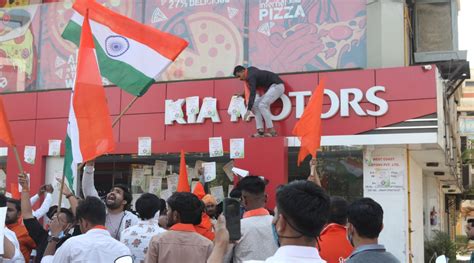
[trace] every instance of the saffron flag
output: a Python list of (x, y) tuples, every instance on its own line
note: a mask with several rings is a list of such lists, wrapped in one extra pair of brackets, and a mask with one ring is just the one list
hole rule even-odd
[(113, 151), (115, 147), (112, 127), (105, 95), (105, 91), (102, 85), (101, 77), (98, 68), (93, 39), (86, 12), (86, 19), (81, 34), (81, 40), (79, 49), (75, 83), (71, 95), (69, 117), (67, 129), (67, 136), (65, 142), (66, 148), (64, 172), (69, 185), (72, 188), (74, 178), (77, 172), (77, 165), (94, 159), (99, 156)]
[(314, 157), (316, 157), (316, 151), (320, 148), (321, 136), (321, 118), (323, 102), (324, 88), (324, 80), (321, 81), (314, 91), (307, 106), (306, 106), (302, 116), (295, 126), (293, 130), (293, 135), (300, 137), (301, 144), (300, 149), (298, 156), (298, 167), (308, 154), (310, 154)]
[(96, 45), (96, 50), (101, 74), (110, 81), (131, 94), (137, 96), (142, 96), (161, 74), (188, 45), (186, 41), (176, 36), (158, 30), (140, 23), (110, 10), (93, 0), (77, 0), (73, 6), (74, 14), (63, 32), (62, 37), (79, 45), (80, 35), (86, 9), (88, 9), (91, 28)]
[(4, 141), (8, 146), (12, 146), (15, 145), (10, 126), (6, 113), (2, 97), (0, 95), (0, 140)]
[(193, 191), (194, 196), (195, 195), (200, 199), (198, 200), (202, 200), (202, 198), (206, 195), (203, 185), (202, 186), (201, 182), (197, 182)]
[(185, 162), (185, 157), (184, 152), (185, 151), (181, 150), (180, 164), (179, 179), (178, 178), (177, 192), (189, 192), (191, 191), (190, 186), (188, 180), (186, 163)]

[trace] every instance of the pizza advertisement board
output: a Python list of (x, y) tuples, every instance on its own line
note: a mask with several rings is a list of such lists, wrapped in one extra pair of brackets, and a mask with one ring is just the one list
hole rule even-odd
[[(285, 73), (366, 67), (366, 4), (364, 0), (197, 0), (97, 0), (107, 7), (128, 17), (163, 31), (182, 37), (189, 42), (189, 46), (161, 76), (160, 81), (191, 80), (230, 77), (235, 65), (253, 66), (279, 73)], [(77, 46), (61, 38), (61, 34), (72, 15), (72, 0), (66, 0), (61, 2), (52, 2), (39, 5), (9, 6), (6, 10), (23, 13), (25, 17), (30, 17), (31, 22), (21, 30), (4, 27), (0, 33), (0, 57), (9, 58), (5, 65), (18, 67), (19, 75), (9, 74), (10, 82), (1, 92), (71, 88), (74, 81)], [(113, 85), (105, 79), (103, 85)]]

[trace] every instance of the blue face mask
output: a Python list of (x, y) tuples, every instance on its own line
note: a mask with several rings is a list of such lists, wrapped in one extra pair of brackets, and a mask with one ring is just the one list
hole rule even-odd
[[(62, 231), (58, 234), (58, 238), (60, 238), (60, 239), (64, 237), (65, 235), (64, 236), (64, 231)], [(51, 231), (50, 231), (48, 233), (51, 237)]]
[(272, 224), (272, 227), (273, 237), (278, 247), (280, 247), (280, 244), (278, 234), (276, 229), (276, 225), (274, 224)]

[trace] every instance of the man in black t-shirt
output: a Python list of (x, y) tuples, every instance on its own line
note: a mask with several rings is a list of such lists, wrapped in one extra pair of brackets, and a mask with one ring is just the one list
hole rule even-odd
[[(250, 67), (246, 68), (239, 65), (234, 68), (233, 75), (243, 81), (245, 81), (245, 98), (247, 105), (247, 112), (243, 118), (247, 120), (251, 111), (255, 116), (257, 132), (251, 137), (273, 137), (277, 135), (272, 122), (270, 107), (272, 103), (273, 103), (284, 94), (285, 89), (283, 80), (276, 74), (272, 72), (259, 69), (255, 67)], [(257, 92), (257, 87), (263, 90), (264, 94), (260, 96)], [(267, 129), (265, 133), (264, 123)]]

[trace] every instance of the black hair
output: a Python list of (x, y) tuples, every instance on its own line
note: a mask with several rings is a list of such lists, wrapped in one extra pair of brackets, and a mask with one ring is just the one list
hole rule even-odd
[(265, 186), (266, 186), (265, 182), (262, 178), (258, 176), (253, 175), (251, 176), (247, 176), (240, 180), (238, 184), (237, 183), (237, 187), (241, 192), (245, 191), (255, 195), (263, 194), (265, 191)]
[(328, 223), (335, 223), (341, 225), (346, 225), (347, 221), (347, 209), (349, 204), (348, 203), (345, 199), (339, 196), (332, 196), (330, 199), (330, 213)]
[(167, 199), (167, 203), (172, 211), (177, 211), (180, 216), (180, 223), (187, 224), (199, 225), (201, 222), (201, 217), (204, 210), (204, 204), (194, 194), (187, 192), (175, 192), (172, 196)]
[(330, 198), (323, 189), (312, 182), (305, 180), (297, 180), (281, 187), (277, 190), (276, 197), (278, 212), (283, 215), (294, 230), (309, 238), (315, 238), (319, 237), (320, 233), (327, 222), (329, 216), (330, 202)]
[(2, 193), (0, 193), (0, 207), (6, 207), (7, 205), (7, 197)]
[(474, 218), (471, 218), (467, 220), (467, 223), (472, 227), (474, 227)]
[(56, 213), (57, 209), (57, 205), (54, 205), (49, 208), (47, 213), (46, 214), (47, 218), (51, 220), (55, 213)]
[(236, 188), (233, 188), (231, 192), (229, 194), (230, 197), (233, 198), (240, 199), (242, 194), (240, 189)]
[(89, 222), (94, 225), (105, 225), (106, 217), (106, 208), (104, 204), (100, 199), (96, 197), (89, 196), (80, 201), (76, 209), (76, 218), (78, 222), (81, 219), (85, 220)]
[(166, 202), (164, 199), (160, 198), (159, 200), (160, 206), (160, 216), (163, 215), (165, 215), (167, 209)]
[(235, 66), (235, 67), (233, 71), (233, 75), (236, 77), (237, 77), (237, 73), (244, 71), (245, 71), (245, 68), (243, 66), (239, 65)]
[(115, 184), (112, 189), (115, 188), (119, 188), (124, 192), (123, 195), (124, 200), (128, 202), (127, 203), (124, 208), (125, 210), (129, 210), (131, 206), (133, 198), (133, 197), (129, 189), (129, 187), (123, 184)]
[(135, 205), (135, 209), (139, 216), (142, 220), (147, 220), (153, 218), (155, 215), (160, 209), (160, 200), (156, 195), (149, 193), (144, 193), (137, 199)]
[(17, 211), (17, 212), (21, 212), (21, 204), (20, 200), (15, 199), (11, 198), (7, 198), (7, 202), (10, 203), (14, 204)]
[(348, 220), (355, 228), (359, 236), (366, 238), (377, 238), (382, 230), (383, 226), (383, 209), (377, 202), (370, 198), (362, 198), (355, 201), (348, 207)]

